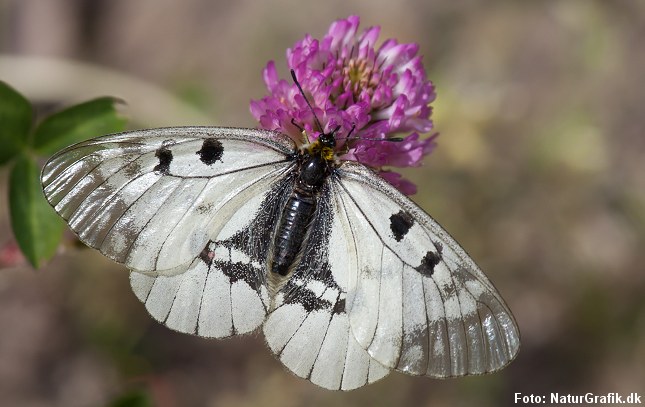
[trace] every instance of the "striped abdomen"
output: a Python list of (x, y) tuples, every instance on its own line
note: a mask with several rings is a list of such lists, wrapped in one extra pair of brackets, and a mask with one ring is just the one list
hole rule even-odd
[(300, 250), (309, 225), (316, 207), (316, 199), (314, 195), (296, 189), (288, 200), (282, 212), (274, 240), (273, 260), (270, 270), (283, 276), (288, 273), (289, 268), (296, 258)]

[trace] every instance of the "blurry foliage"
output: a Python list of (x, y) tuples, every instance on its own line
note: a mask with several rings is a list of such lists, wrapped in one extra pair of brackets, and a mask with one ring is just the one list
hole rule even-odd
[(108, 407), (150, 407), (154, 406), (153, 402), (149, 394), (145, 391), (140, 389), (135, 389), (137, 390), (132, 390), (118, 397), (114, 400), (108, 404)]
[(60, 242), (64, 229), (64, 223), (45, 200), (40, 181), (40, 169), (38, 158), (51, 155), (62, 148), (100, 134), (120, 131), (124, 128), (125, 120), (117, 115), (114, 98), (100, 98), (73, 106), (47, 117), (34, 126), (34, 110), (28, 100), (4, 82), (0, 82), (0, 146), (0, 165), (9, 167), (9, 203), (11, 223), (15, 238), (24, 255), (33, 267), (37, 268), (46, 260), (52, 257)]

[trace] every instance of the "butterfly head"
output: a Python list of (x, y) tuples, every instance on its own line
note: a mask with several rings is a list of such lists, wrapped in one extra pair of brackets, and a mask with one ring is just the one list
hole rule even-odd
[(335, 134), (340, 128), (340, 126), (337, 126), (332, 132), (328, 133), (322, 133), (317, 140), (324, 148), (328, 148), (332, 150), (336, 147), (336, 143)]
[(338, 125), (335, 129), (328, 133), (321, 133), (317, 139), (313, 142), (304, 144), (301, 148), (301, 150), (310, 156), (319, 156), (327, 162), (336, 161), (337, 158), (335, 153), (336, 141), (335, 134), (341, 128)]

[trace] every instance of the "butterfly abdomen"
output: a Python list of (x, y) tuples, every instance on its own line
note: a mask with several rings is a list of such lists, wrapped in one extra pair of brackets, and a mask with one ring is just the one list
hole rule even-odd
[(282, 212), (274, 240), (274, 251), (271, 272), (279, 274), (283, 276), (288, 274), (289, 268), (296, 258), (299, 252), (309, 225), (316, 207), (315, 197), (308, 194), (300, 192), (296, 190), (288, 200)]
[(283, 208), (274, 239), (273, 259), (271, 263), (271, 272), (284, 276), (288, 274), (291, 266), (298, 256), (316, 208), (318, 194), (329, 173), (329, 161), (319, 155), (311, 156), (306, 154), (301, 157), (299, 172), (295, 185), (294, 190)]

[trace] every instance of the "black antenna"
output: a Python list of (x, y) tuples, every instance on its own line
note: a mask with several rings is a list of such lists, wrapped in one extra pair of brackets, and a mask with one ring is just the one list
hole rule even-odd
[(404, 141), (404, 138), (400, 137), (382, 138), (369, 138), (361, 137), (355, 136), (357, 137), (346, 137), (341, 140), (343, 140), (347, 141), (352, 140), (366, 140), (373, 141), (392, 142), (400, 142)]
[(313, 115), (315, 120), (315, 122), (319, 129), (321, 133), (324, 133), (324, 130), (318, 118), (317, 117), (313, 108), (305, 94), (300, 84), (297, 79), (295, 72), (293, 69), (290, 70), (292, 78), (294, 82), (298, 88), (301, 94), (305, 100)]
[[(314, 117), (315, 122), (319, 129), (322, 134), (328, 134), (333, 135), (343, 126), (339, 125), (329, 133), (324, 133), (324, 130), (315, 112), (297, 78), (294, 69), (291, 69), (290, 72), (293, 80), (304, 99), (311, 111)], [(354, 124), (352, 128), (344, 139), (345, 141), (354, 140), (363, 140), (396, 142), (400, 142), (404, 140), (402, 137), (396, 137), (383, 139), (375, 138), (353, 137), (349, 136), (354, 132), (356, 125)], [(304, 131), (304, 128), (296, 123), (293, 117), (290, 122), (295, 126), (302, 132)], [(353, 53), (353, 47), (352, 50)]]
[(301, 133), (302, 133), (306, 130), (303, 127), (296, 123), (295, 118), (291, 118), (291, 124), (298, 128)]
[(400, 137), (386, 138), (388, 139), (373, 138), (357, 137), (359, 136), (354, 137), (350, 137), (351, 135), (354, 131), (356, 127), (356, 123), (355, 125), (354, 123), (351, 129), (348, 133), (346, 137), (342, 139), (346, 141), (353, 140), (363, 140), (380, 141), (384, 141), (399, 142), (404, 140), (404, 139)]

